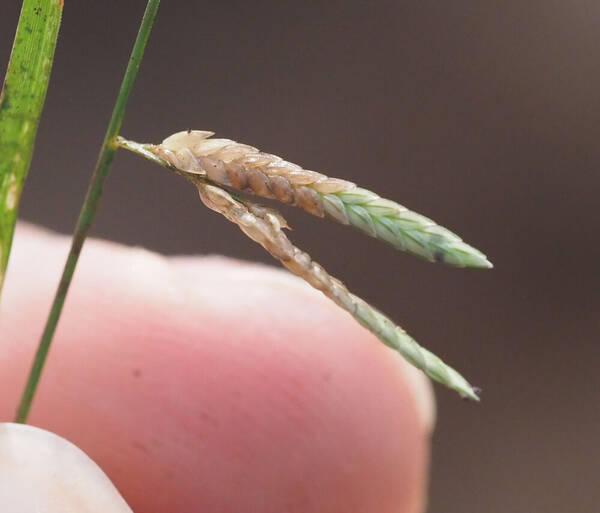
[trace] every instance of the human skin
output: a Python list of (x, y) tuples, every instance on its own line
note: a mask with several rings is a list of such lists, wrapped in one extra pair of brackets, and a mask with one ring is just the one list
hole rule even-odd
[[(218, 257), (164, 257), (148, 251), (90, 239), (85, 245), (28, 421), (62, 436), (80, 447), (103, 469), (135, 512), (173, 513), (419, 513), (424, 507), (430, 433), (435, 415), (430, 384), (421, 375), (318, 292), (281, 270)], [(68, 249), (68, 238), (22, 224), (17, 230), (0, 308), (0, 421), (12, 420)]]

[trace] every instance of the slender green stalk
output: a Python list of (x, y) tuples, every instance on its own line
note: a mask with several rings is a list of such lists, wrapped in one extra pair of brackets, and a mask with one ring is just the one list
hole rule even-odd
[[(147, 159), (157, 164), (177, 172), (179, 171), (176, 167), (158, 156), (147, 148), (148, 145), (129, 140), (121, 136), (117, 137), (117, 144), (121, 147), (146, 158)], [(178, 174), (187, 175), (184, 171)]]
[(0, 292), (8, 262), (21, 191), (30, 165), (38, 126), (45, 99), (52, 66), (63, 5), (63, 0), (24, 0), (22, 7), (12, 50), (0, 98)]
[(115, 152), (118, 147), (117, 138), (125, 112), (125, 107), (135, 81), (139, 67), (160, 2), (160, 0), (149, 0), (147, 5), (118, 95), (112, 113), (92, 178), (76, 226), (71, 246), (51, 308), (16, 415), (15, 421), (24, 423), (27, 417), (62, 309), (76, 266), (81, 250), (97, 209), (104, 182), (108, 174)]

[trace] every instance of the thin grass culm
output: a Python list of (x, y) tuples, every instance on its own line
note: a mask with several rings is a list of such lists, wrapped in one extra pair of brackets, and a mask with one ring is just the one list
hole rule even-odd
[(127, 102), (135, 81), (160, 2), (160, 0), (148, 0), (147, 4), (112, 113), (85, 199), (81, 208), (73, 236), (72, 242), (58, 287), (36, 352), (28, 378), (17, 409), (15, 422), (24, 423), (27, 418), (56, 328), (79, 257), (80, 253), (96, 212), (105, 180), (109, 172), (118, 145), (117, 138), (123, 119)]
[(189, 130), (172, 135), (158, 145), (148, 145), (147, 148), (179, 170), (204, 177), (217, 184), (296, 206), (319, 217), (327, 216), (343, 224), (352, 226), (369, 235), (387, 243), (398, 249), (408, 252), (432, 262), (441, 262), (458, 267), (491, 268), (491, 264), (484, 254), (462, 241), (460, 237), (427, 218), (348, 181), (330, 177), (314, 171), (304, 169), (277, 156), (260, 151), (254, 147), (227, 139), (214, 139), (210, 131)]
[[(279, 175), (268, 176), (259, 169), (257, 173), (247, 161), (243, 167), (234, 156), (251, 154), (250, 148), (228, 140), (209, 139), (213, 132), (187, 131), (166, 139), (167, 145), (142, 144), (119, 137), (119, 145), (177, 173), (198, 187), (201, 200), (209, 208), (219, 213), (235, 224), (250, 238), (261, 245), (293, 273), (299, 276), (353, 316), (359, 323), (378, 337), (383, 343), (396, 350), (412, 364), (433, 379), (458, 392), (464, 398), (479, 401), (478, 389), (470, 385), (466, 379), (429, 351), (421, 346), (401, 328), (383, 314), (360, 298), (350, 293), (343, 283), (330, 275), (306, 253), (293, 245), (282, 230), (288, 225), (277, 211), (235, 196), (223, 187), (235, 189), (277, 199), (281, 199), (283, 187), (291, 190), (285, 203), (297, 205), (310, 212), (322, 196), (356, 192), (354, 184), (295, 167), (289, 163)], [(188, 145), (191, 140), (212, 143), (192, 152)], [(379, 209), (389, 202), (380, 198)], [(285, 177), (285, 184), (276, 178)], [(231, 166), (232, 161), (243, 168)], [(198, 156), (201, 152), (212, 157)], [(273, 162), (272, 156), (267, 156), (268, 161)], [(475, 255), (480, 253), (471, 248)]]

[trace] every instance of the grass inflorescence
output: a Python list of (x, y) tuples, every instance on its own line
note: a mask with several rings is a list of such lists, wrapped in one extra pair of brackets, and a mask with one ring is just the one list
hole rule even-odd
[(317, 216), (328, 216), (344, 224), (352, 226), (395, 247), (431, 261), (437, 261), (460, 267), (491, 267), (490, 263), (482, 253), (463, 242), (458, 236), (427, 218), (350, 182), (301, 168), (274, 155), (264, 153), (251, 146), (226, 139), (212, 139), (213, 132), (192, 130), (175, 134), (158, 145), (137, 143), (119, 137), (120, 145), (180, 174), (197, 186), (203, 203), (237, 225), (250, 238), (261, 245), (287, 268), (302, 278), (352, 315), (359, 323), (433, 379), (458, 392), (462, 397), (478, 401), (478, 392), (463, 376), (432, 353), (418, 344), (414, 339), (382, 313), (349, 291), (343, 283), (330, 275), (305, 252), (293, 245), (283, 231), (288, 225), (277, 211), (234, 196), (230, 191), (235, 189), (300, 207)]
[(222, 215), (235, 224), (250, 238), (261, 245), (287, 268), (307, 282), (352, 315), (358, 322), (374, 334), (384, 343), (397, 351), (412, 364), (433, 379), (458, 392), (462, 397), (478, 401), (478, 396), (475, 390), (464, 377), (429, 351), (421, 346), (401, 328), (394, 323), (386, 316), (360, 298), (349, 292), (343, 283), (330, 275), (305, 252), (293, 245), (283, 231), (287, 224), (278, 213), (248, 201), (238, 201), (222, 188), (199, 181), (198, 186), (201, 199), (206, 206)]
[(373, 192), (359, 187), (355, 187), (350, 190), (326, 194), (321, 194), (326, 214), (344, 224), (351, 225), (364, 233), (387, 243), (398, 249), (408, 252), (432, 262), (441, 262), (457, 267), (491, 268), (492, 265), (483, 253), (462, 241), (457, 235), (426, 217), (412, 211), (393, 201), (382, 198)]
[(483, 253), (462, 241), (460, 237), (426, 217), (416, 213), (395, 202), (382, 198), (373, 192), (357, 186), (353, 183), (302, 168), (275, 155), (262, 152), (256, 148), (227, 139), (213, 139), (210, 131), (188, 131), (178, 133), (165, 139), (160, 145), (149, 145), (148, 149), (181, 171), (203, 176), (215, 183), (263, 197), (276, 199), (284, 203), (298, 206), (319, 217), (327, 216), (341, 223), (352, 226), (369, 235), (387, 243), (398, 249), (408, 252), (432, 262), (441, 262), (458, 267), (491, 268), (491, 264)]

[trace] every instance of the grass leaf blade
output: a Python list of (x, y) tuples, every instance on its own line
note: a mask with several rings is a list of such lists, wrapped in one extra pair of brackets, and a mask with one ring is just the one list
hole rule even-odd
[(0, 98), (0, 292), (8, 262), (22, 187), (27, 175), (32, 157), (37, 130), (45, 99), (54, 57), (55, 47), (61, 19), (63, 4), (63, 0), (24, 0), (20, 15), (14, 42)]

